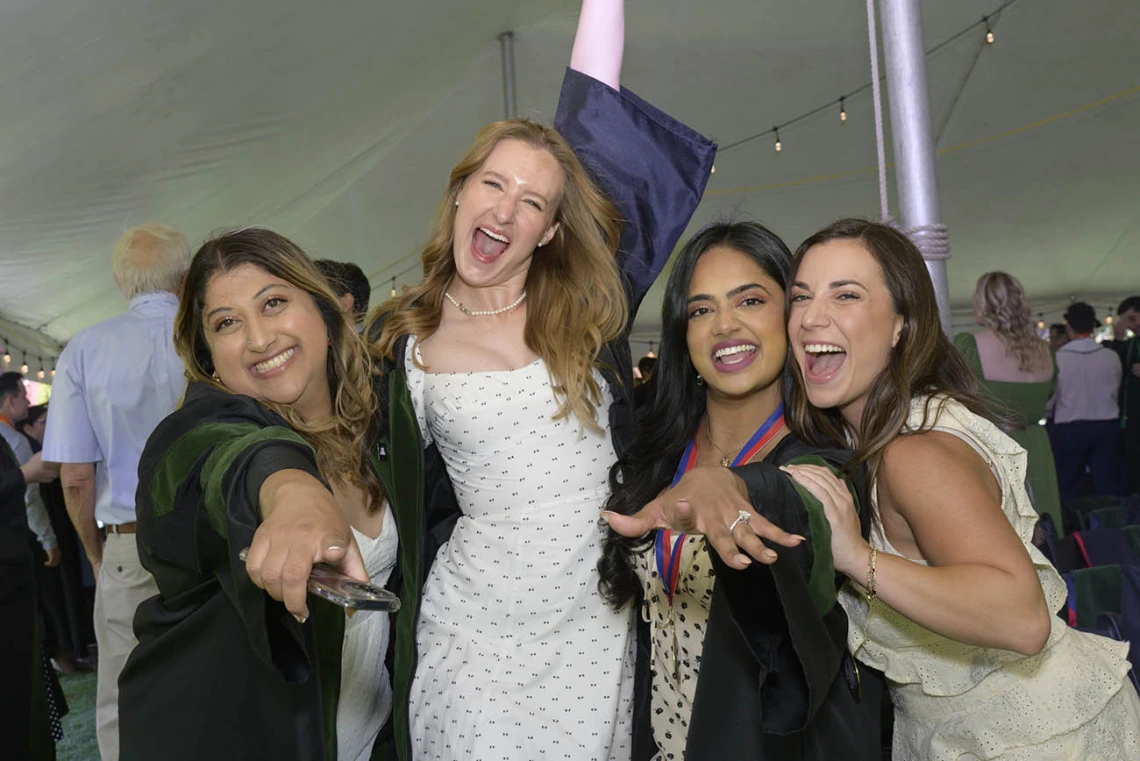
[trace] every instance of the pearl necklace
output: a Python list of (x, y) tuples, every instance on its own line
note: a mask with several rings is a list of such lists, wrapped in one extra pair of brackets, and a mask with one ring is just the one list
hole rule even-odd
[(518, 307), (525, 299), (527, 294), (525, 289), (518, 299), (512, 303), (499, 309), (489, 310), (471, 310), (467, 308), (461, 303), (456, 300), (449, 292), (445, 291), (445, 297), (461, 312), (466, 315), (471, 317), (486, 316), (493, 316), (506, 313)]

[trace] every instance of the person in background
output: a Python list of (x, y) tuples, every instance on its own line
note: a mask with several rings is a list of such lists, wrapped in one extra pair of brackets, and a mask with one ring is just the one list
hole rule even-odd
[[(6, 437), (0, 437), (0, 744), (6, 761), (49, 761), (55, 758), (50, 711), (47, 696), (47, 675), (41, 666), (43, 659), (37, 634), (35, 576), (28, 538), (29, 530), (26, 496), (29, 485), (48, 482), (58, 477), (55, 469), (44, 464), (39, 453), (33, 454), (21, 463)], [(4, 394), (3, 403), (11, 411), (13, 393), (23, 395), (22, 379), (18, 384), (6, 379), (2, 386), (17, 389), (12, 393)]]
[[(57, 363), (43, 450), (44, 460), (60, 464), (65, 503), (96, 577), (94, 624), (98, 648), (96, 730), (102, 761), (117, 761), (119, 754), (118, 727), (118, 677), (136, 640), (131, 623), (139, 603), (158, 592), (153, 578), (140, 564), (135, 541), (135, 503), (139, 455), (156, 425), (175, 408), (185, 388), (184, 367), (173, 347), (173, 324), (182, 282), (189, 263), (189, 246), (184, 234), (167, 225), (150, 224), (128, 230), (114, 247), (111, 259), (115, 282), (130, 305), (127, 312), (81, 331), (66, 345)], [(105, 542), (96, 522), (106, 527)]]
[(655, 372), (658, 358), (650, 356), (644, 356), (637, 362), (637, 368), (640, 378), (635, 382), (634, 395), (634, 404), (635, 410), (641, 410), (647, 408), (650, 404), (655, 394), (656, 385)]
[(1048, 341), (1052, 351), (1055, 352), (1062, 346), (1069, 342), (1069, 338), (1067, 326), (1063, 323), (1054, 323), (1049, 326), (1049, 337)]
[[(1140, 493), (1140, 296), (1131, 296), (1122, 301), (1116, 311), (1116, 318), (1113, 324), (1114, 340), (1102, 342), (1102, 346), (1115, 351), (1122, 362), (1122, 376), (1118, 399), (1121, 418), (1123, 461), (1122, 494)], [(1127, 334), (1128, 330), (1133, 334), (1130, 338)]]
[[(0, 434), (22, 465), (29, 461), (34, 453), (30, 442), (16, 429), (26, 420), (30, 408), (23, 375), (16, 372), (5, 372), (0, 377)], [(28, 484), (25, 494), (25, 506), (28, 525), (46, 556), (45, 566), (51, 568), (58, 566), (61, 558), (58, 542), (37, 484)]]
[(317, 268), (328, 281), (341, 303), (343, 309), (350, 314), (359, 332), (363, 330), (363, 326), (368, 312), (371, 293), (371, 286), (366, 275), (359, 266), (351, 262), (341, 262), (325, 259), (315, 261)]
[(1007, 419), (1006, 432), (1028, 452), (1030, 494), (1037, 512), (1042, 515), (1049, 515), (1057, 531), (1062, 531), (1061, 506), (1053, 455), (1048, 433), (1039, 423), (1054, 389), (1056, 369), (1048, 344), (1037, 335), (1028, 303), (1021, 282), (1004, 272), (988, 272), (978, 279), (973, 300), (975, 319), (982, 328), (977, 334), (961, 333), (954, 337), (954, 344), (961, 351), (983, 390), (993, 399), (999, 416)]
[(1052, 401), (1053, 423), (1050, 433), (1055, 459), (1060, 495), (1063, 500), (1079, 496), (1087, 465), (1091, 481), (1092, 494), (1115, 495), (1120, 493), (1120, 412), (1118, 397), (1122, 376), (1121, 362), (1114, 352), (1098, 344), (1091, 336), (1099, 324), (1094, 308), (1085, 302), (1074, 302), (1064, 314), (1071, 340), (1056, 353), (1058, 370), (1056, 391)]
[[(41, 498), (58, 541), (62, 559), (56, 568), (37, 567), (38, 594), (44, 620), (44, 647), (58, 672), (68, 674), (92, 668), (85, 655), (89, 645), (94, 643), (90, 604), (84, 589), (82, 576), (83, 562), (78, 537), (68, 515), (60, 482), (56, 480), (39, 486)], [(47, 405), (36, 405), (29, 408), (27, 419), (19, 426), (34, 451), (40, 453), (47, 420)]]

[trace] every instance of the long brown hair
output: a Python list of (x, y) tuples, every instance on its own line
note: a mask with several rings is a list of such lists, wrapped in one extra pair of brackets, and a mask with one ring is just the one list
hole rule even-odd
[[(849, 473), (867, 464), (873, 482), (884, 448), (897, 436), (926, 430), (938, 413), (928, 402), (921, 425), (916, 429), (906, 427), (913, 397), (927, 396), (938, 405), (947, 398), (956, 399), (972, 412), (992, 419), (992, 413), (979, 395), (977, 382), (966, 361), (942, 331), (934, 289), (920, 252), (902, 232), (883, 224), (860, 219), (840, 219), (806, 239), (795, 252), (789, 282), (794, 282), (804, 255), (816, 245), (839, 239), (858, 240), (879, 264), (895, 310), (904, 323), (886, 366), (872, 383), (860, 424), (857, 447), (846, 467)], [(792, 425), (806, 440), (821, 445), (829, 441), (850, 441), (854, 433), (837, 408), (817, 409), (808, 401), (801, 367), (795, 362), (790, 363), (793, 379), (788, 408)]]
[(982, 275), (977, 282), (974, 297), (982, 324), (993, 331), (1001, 340), (1009, 353), (1018, 359), (1020, 371), (1027, 372), (1041, 368), (1049, 363), (1048, 343), (1039, 337), (1034, 330), (1031, 310), (1022, 285), (1016, 278), (1004, 272), (994, 271)]
[(185, 363), (188, 381), (207, 383), (223, 391), (230, 391), (213, 377), (215, 366), (205, 336), (203, 310), (206, 290), (212, 278), (248, 263), (309, 293), (323, 320), (330, 340), (326, 368), (333, 408), (331, 417), (322, 423), (305, 422), (290, 405), (258, 400), (290, 423), (315, 448), (319, 470), (330, 483), (352, 482), (367, 491), (370, 511), (381, 507), (383, 489), (367, 461), (368, 432), (376, 404), (372, 383), (372, 364), (367, 349), (323, 277), (305, 252), (290, 240), (268, 229), (249, 228), (216, 236), (203, 244), (191, 261), (174, 326), (174, 346)]
[(627, 300), (615, 258), (621, 226), (616, 209), (590, 179), (565, 139), (554, 129), (523, 118), (490, 123), (479, 132), (469, 150), (452, 171), (446, 191), (432, 224), (432, 234), (421, 255), (424, 278), (398, 297), (380, 306), (372, 319), (386, 319), (375, 350), (391, 360), (397, 340), (408, 333), (423, 341), (440, 325), (445, 290), (456, 273), (453, 251), (457, 195), (468, 177), (476, 172), (501, 140), (518, 140), (533, 148), (545, 150), (556, 160), (564, 173), (564, 186), (552, 219), (560, 224), (552, 240), (533, 256), (526, 279), (528, 299), (524, 337), (527, 346), (545, 361), (560, 405), (555, 420), (575, 415), (581, 426), (600, 431), (595, 414), (603, 395), (593, 373), (602, 347), (622, 334), (628, 318)]

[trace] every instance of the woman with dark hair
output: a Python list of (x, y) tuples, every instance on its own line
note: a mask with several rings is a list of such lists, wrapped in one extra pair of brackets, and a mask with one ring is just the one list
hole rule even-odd
[[(360, 761), (372, 756), (373, 745), (391, 709), (391, 689), (384, 662), (388, 640), (388, 615), (360, 612), (348, 621), (343, 610), (314, 598), (300, 600), (302, 615), (293, 615), (250, 580), (244, 555), (261, 521), (279, 512), (292, 513), (300, 530), (314, 526), (323, 511), (335, 512), (352, 529), (321, 541), (338, 544), (351, 574), (383, 585), (396, 561), (397, 531), (368, 450), (375, 404), (370, 355), (328, 284), (307, 255), (287, 238), (255, 227), (207, 240), (192, 259), (175, 323), (174, 346), (185, 363), (189, 383), (182, 407), (159, 424), (141, 455), (137, 506), (139, 558), (154, 576), (160, 593), (138, 607), (134, 627), (139, 640), (119, 680), (122, 760), (227, 758), (311, 761)], [(265, 561), (252, 550), (248, 562)]]
[(849, 579), (839, 598), (849, 618), (848, 645), (858, 660), (886, 673), (896, 710), (893, 756), (898, 761), (956, 759), (1134, 759), (1140, 757), (1140, 700), (1128, 682), (1127, 644), (1069, 629), (1053, 612), (1065, 604), (1066, 584), (1030, 542), (1036, 515), (1025, 490), (1026, 453), (989, 419), (973, 373), (941, 330), (933, 288), (920, 253), (903, 234), (891, 227), (861, 220), (841, 220), (808, 238), (795, 253), (788, 332), (795, 361), (789, 411), (794, 426), (810, 440), (848, 439), (856, 448), (848, 467), (866, 466), (870, 472), (872, 531), (868, 542), (847, 491), (829, 471), (804, 464), (785, 468), (823, 503), (830, 525), (834, 567)]
[[(879, 757), (879, 683), (864, 673), (860, 700), (855, 665), (846, 660), (848, 683), (841, 668), (846, 652), (846, 620), (836, 601), (835, 573), (830, 560), (830, 532), (820, 503), (777, 467), (788, 463), (810, 463), (838, 470), (846, 458), (845, 452), (807, 445), (783, 424), (783, 395), (786, 355), (785, 292), (790, 253), (779, 238), (756, 222), (712, 224), (689, 241), (678, 256), (663, 299), (657, 397), (639, 421), (637, 435), (625, 456), (613, 469), (606, 517), (611, 527), (599, 567), (603, 595), (616, 608), (640, 605), (651, 632), (651, 670), (652, 732), (659, 759), (869, 759)], [(748, 504), (722, 529), (733, 543), (728, 565), (707, 547), (704, 536), (645, 526), (642, 508), (684, 477), (697, 478), (704, 470), (731, 479)], [(758, 542), (761, 533), (786, 543), (777, 553)], [(763, 520), (796, 534), (787, 540)], [(758, 561), (743, 563), (737, 544)]]
[(1052, 448), (1045, 428), (1037, 423), (1046, 416), (1046, 405), (1056, 386), (1056, 364), (1048, 344), (1035, 331), (1030, 308), (1021, 283), (1009, 274), (996, 271), (983, 274), (977, 281), (973, 302), (975, 317), (982, 330), (975, 334), (962, 332), (954, 337), (954, 344), (962, 353), (982, 389), (1008, 418), (1004, 431), (1027, 451), (1028, 480), (1032, 502), (1039, 515), (1049, 515), (1057, 532), (1062, 532), (1061, 504)]

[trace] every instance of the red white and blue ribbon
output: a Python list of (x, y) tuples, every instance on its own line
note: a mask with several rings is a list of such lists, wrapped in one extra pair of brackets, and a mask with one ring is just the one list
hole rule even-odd
[[(676, 533), (676, 542), (671, 542), (675, 533), (668, 529), (659, 529), (655, 541), (655, 558), (659, 577), (664, 585), (668, 602), (672, 603), (679, 575), (681, 555), (687, 535), (683, 533)], [(733, 461), (731, 467), (736, 467), (747, 463), (777, 435), (784, 425), (783, 405), (781, 404), (757, 430), (741, 450)], [(697, 459), (696, 435), (687, 446), (680, 461), (672, 483), (674, 487), (688, 471), (694, 467)]]

